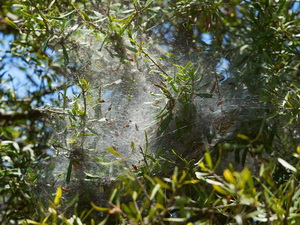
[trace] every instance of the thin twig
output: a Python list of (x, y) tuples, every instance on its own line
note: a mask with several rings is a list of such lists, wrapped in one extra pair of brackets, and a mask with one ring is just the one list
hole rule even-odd
[(162, 73), (168, 77), (172, 77), (166, 72), (165, 71), (152, 57), (141, 48), (141, 53), (142, 53), (156, 66)]

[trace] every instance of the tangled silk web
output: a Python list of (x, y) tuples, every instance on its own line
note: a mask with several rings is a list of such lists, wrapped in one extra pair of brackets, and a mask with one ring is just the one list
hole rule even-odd
[[(116, 173), (115, 161), (127, 165), (138, 164), (143, 158), (140, 150), (145, 148), (146, 142), (145, 138), (146, 134), (151, 145), (147, 153), (154, 156), (158, 149), (163, 149), (166, 157), (172, 149), (181, 155), (199, 160), (207, 148), (214, 145), (229, 135), (233, 135), (239, 121), (250, 115), (256, 118), (255, 109), (260, 107), (254, 97), (250, 97), (245, 90), (239, 90), (238, 96), (230, 94), (225, 82), (219, 88), (219, 93), (214, 93), (209, 99), (202, 96), (195, 96), (191, 99), (193, 108), (184, 118), (185, 124), (181, 126), (176, 123), (175, 118), (179, 119), (183, 116), (180, 103), (174, 109), (174, 120), (162, 134), (156, 135), (159, 123), (155, 118), (158, 112), (166, 103), (166, 99), (162, 98), (154, 104), (155, 100), (163, 94), (154, 84), (160, 84), (163, 79), (156, 70), (155, 65), (137, 57), (122, 63), (118, 57), (112, 56), (111, 52), (101, 45), (104, 40), (95, 37), (88, 31), (82, 30), (76, 39), (78, 46), (76, 52), (71, 52), (70, 56), (74, 64), (78, 67), (72, 79), (83, 78), (89, 82), (92, 97), (87, 105), (87, 112), (86, 129), (88, 135), (84, 137), (83, 146), (78, 149), (67, 142), (74, 137), (74, 130), (67, 119), (56, 118), (52, 128), (53, 132), (52, 139), (56, 141), (53, 145), (57, 154), (52, 160), (52, 169), (45, 178), (57, 183), (64, 183), (70, 160), (74, 158), (78, 161), (73, 166), (71, 182), (75, 182), (87, 178), (112, 179)], [(200, 65), (199, 74), (204, 77), (205, 83), (212, 84), (216, 81), (212, 75), (212, 68), (199, 58), (194, 58), (193, 64)], [(147, 49), (152, 58), (156, 60), (165, 52), (161, 46), (149, 43), (151, 47)], [(172, 62), (159, 61), (162, 66), (172, 73)], [(202, 92), (210, 93), (211, 85), (202, 88)], [(189, 60), (183, 58), (178, 62), (184, 64)], [(73, 108), (71, 99), (68, 107)], [(208, 77), (202, 74), (211, 74)], [(131, 58), (130, 52), (126, 54)]]

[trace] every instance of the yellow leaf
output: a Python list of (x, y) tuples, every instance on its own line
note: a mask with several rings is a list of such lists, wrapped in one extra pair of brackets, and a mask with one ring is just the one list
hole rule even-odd
[(207, 171), (207, 168), (206, 168), (204, 163), (202, 161), (201, 163), (200, 161), (199, 166), (203, 171)]
[(31, 224), (38, 225), (42, 225), (42, 223), (37, 222), (27, 219), (25, 220), (26, 224)]
[(58, 205), (62, 196), (62, 188), (60, 187), (58, 187), (56, 192), (56, 196), (54, 202), (55, 205)]
[(46, 223), (50, 215), (49, 215), (42, 221), (42, 225), (46, 225)]
[(297, 148), (297, 153), (300, 154), (300, 145), (298, 145)]
[(224, 177), (229, 183), (234, 184), (236, 183), (236, 181), (232, 173), (229, 169), (225, 169), (223, 172), (223, 175)]
[(160, 179), (157, 177), (152, 178), (157, 182), (155, 183), (157, 183), (163, 188), (167, 189), (171, 189), (169, 185), (168, 185)]
[(158, 203), (156, 205), (157, 210), (158, 209), (166, 210), (165, 209), (165, 208), (162, 204)]
[(198, 180), (188, 180), (183, 182), (185, 183), (183, 184), (195, 184), (201, 182)]
[(92, 201), (91, 203), (92, 206), (95, 210), (100, 211), (109, 211), (110, 209), (109, 208), (105, 208), (96, 206)]
[(210, 170), (211, 169), (213, 168), (211, 156), (209, 152), (207, 152), (204, 154), (206, 162)]
[(212, 186), (215, 190), (221, 194), (227, 195), (230, 194), (218, 185), (214, 184), (212, 184)]
[(249, 140), (249, 137), (243, 134), (237, 134), (237, 137), (244, 140)]
[(116, 156), (120, 156), (120, 152), (119, 154), (114, 148), (110, 147), (106, 147), (107, 150), (112, 154)]

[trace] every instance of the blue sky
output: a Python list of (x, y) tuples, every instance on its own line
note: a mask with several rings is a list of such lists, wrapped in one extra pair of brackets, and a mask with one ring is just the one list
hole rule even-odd
[[(13, 54), (9, 53), (10, 47), (10, 43), (14, 40), (13, 35), (5, 35), (2, 33), (0, 33), (0, 68), (3, 67), (0, 71), (0, 74), (3, 74), (2, 79), (9, 81), (4, 85), (0, 83), (0, 88), (9, 89), (15, 89), (18, 97), (22, 98), (23, 97), (27, 97), (29, 92), (30, 93), (38, 91), (42, 81), (41, 77), (34, 69), (30, 68), (28, 64), (27, 64), (18, 57), (14, 57)], [(54, 93), (54, 94), (46, 96), (43, 100), (50, 103), (52, 99), (58, 99), (58, 93)], [(71, 97), (75, 91), (78, 93), (78, 88), (74, 86), (67, 89), (67, 96)], [(64, 82), (62, 77), (58, 81), (53, 83), (53, 87), (61, 85)], [(55, 58), (54, 51), (47, 49), (46, 52), (48, 56)], [(29, 77), (38, 85), (36, 86), (27, 78)], [(40, 67), (43, 72), (44, 68)]]

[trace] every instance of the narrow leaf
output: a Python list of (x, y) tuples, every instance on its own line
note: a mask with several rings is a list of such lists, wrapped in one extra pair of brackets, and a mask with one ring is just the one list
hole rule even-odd
[(221, 194), (227, 195), (229, 193), (226, 191), (218, 185), (214, 184), (212, 184), (212, 186), (215, 190)]
[(55, 205), (58, 205), (62, 196), (62, 188), (60, 187), (58, 187), (56, 192), (56, 196), (54, 202)]
[(211, 169), (213, 168), (211, 156), (209, 152), (206, 152), (205, 155), (205, 159), (207, 164), (210, 170)]
[(116, 156), (121, 156), (120, 153), (117, 152), (114, 148), (110, 147), (106, 147), (107, 150), (112, 154)]
[(232, 173), (229, 169), (225, 169), (223, 172), (223, 175), (224, 177), (229, 183), (234, 184), (236, 183), (236, 181)]
[(237, 138), (239, 138), (243, 140), (249, 140), (249, 137), (243, 134), (237, 134)]
[(158, 137), (159, 136), (166, 130), (172, 119), (172, 115), (170, 112), (168, 116), (166, 116), (166, 117), (161, 123), (157, 133)]
[(150, 200), (154, 200), (153, 199), (160, 188), (161, 187), (160, 184), (156, 184), (152, 191), (150, 198)]
[(293, 166), (284, 160), (280, 158), (278, 158), (278, 162), (287, 169), (288, 169), (294, 172), (297, 172), (297, 169)]
[(171, 189), (169, 185), (168, 185), (163, 181), (159, 178), (157, 177), (152, 178), (163, 188), (167, 189)]
[(69, 184), (71, 178), (72, 166), (72, 160), (70, 160), (67, 172), (66, 179), (66, 183)]
[(184, 218), (164, 218), (163, 221), (174, 222), (181, 223), (179, 222), (184, 222), (188, 219)]
[(69, 57), (66, 49), (64, 45), (62, 45), (63, 54), (64, 58), (64, 64), (67, 66), (69, 63)]
[(5, 21), (6, 21), (8, 25), (16, 29), (18, 29), (18, 26), (12, 21), (7, 17), (5, 17)]
[(97, 206), (92, 202), (91, 201), (91, 205), (95, 210), (100, 211), (109, 211), (110, 209), (109, 208), (105, 208)]

